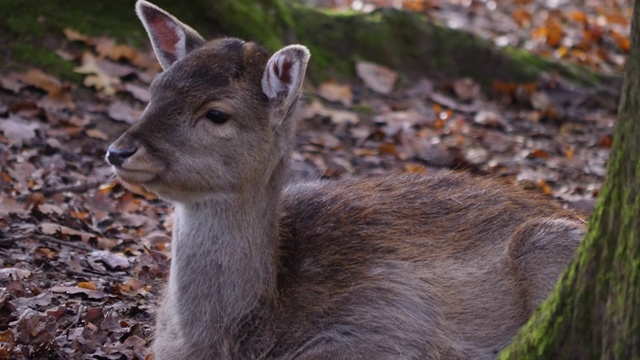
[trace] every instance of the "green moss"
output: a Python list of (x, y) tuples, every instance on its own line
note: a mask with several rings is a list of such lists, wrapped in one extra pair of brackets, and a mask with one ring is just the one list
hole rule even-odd
[(604, 77), (586, 68), (580, 67), (573, 64), (563, 62), (559, 62), (543, 58), (539, 56), (520, 49), (512, 48), (504, 48), (506, 54), (515, 60), (513, 63), (519, 73), (521, 73), (529, 79), (534, 80), (539, 76), (540, 72), (555, 72), (567, 79), (574, 81), (579, 84), (584, 85), (595, 85), (601, 83), (605, 80)]
[[(233, 36), (261, 42), (273, 51), (288, 43), (304, 43), (312, 52), (309, 74), (311, 79), (318, 82), (328, 77), (341, 80), (349, 80), (354, 77), (356, 60), (366, 60), (385, 65), (402, 73), (405, 78), (428, 76), (435, 79), (448, 79), (467, 76), (487, 85), (493, 80), (530, 81), (538, 77), (542, 70), (552, 70), (583, 83), (597, 79), (594, 75), (577, 67), (559, 65), (518, 50), (499, 50), (489, 42), (472, 35), (440, 26), (418, 14), (394, 10), (381, 10), (368, 14), (312, 8), (283, 0), (197, 0), (186, 2), (178, 2), (171, 0), (155, 0), (156, 4), (165, 9), (209, 38), (219, 35)], [(62, 30), (67, 27), (92, 36), (104, 35), (115, 38), (118, 42), (136, 46), (148, 46), (146, 35), (134, 12), (134, 0), (84, 1), (46, 0), (0, 0), (0, 14), (6, 17), (0, 25), (0, 38), (8, 37), (11, 43), (23, 43), (53, 51), (63, 42)], [(61, 64), (49, 61), (44, 64), (46, 71)], [(21, 56), (19, 62), (43, 57), (39, 56)], [(7, 56), (8, 62), (16, 63), (13, 52)]]
[(18, 43), (11, 45), (10, 51), (13, 62), (13, 67), (17, 70), (25, 70), (24, 66), (20, 66), (17, 64), (28, 64), (28, 66), (33, 66), (44, 69), (49, 73), (62, 79), (67, 81), (80, 82), (82, 78), (79, 74), (73, 72), (74, 64), (63, 59), (54, 53), (41, 47), (37, 47), (27, 43)]

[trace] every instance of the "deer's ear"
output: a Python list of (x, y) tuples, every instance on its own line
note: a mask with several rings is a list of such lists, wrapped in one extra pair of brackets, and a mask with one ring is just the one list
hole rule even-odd
[(178, 60), (194, 49), (204, 44), (205, 40), (194, 30), (190, 27), (182, 23), (172, 15), (156, 6), (144, 0), (138, 0), (136, 4), (136, 12), (147, 32), (150, 38), (154, 51), (159, 62), (165, 70)]
[(278, 123), (288, 116), (292, 108), (299, 97), (304, 79), (307, 65), (310, 57), (310, 53), (307, 48), (301, 45), (289, 45), (276, 52), (269, 60), (266, 66), (262, 79), (262, 90), (269, 99), (276, 114), (274, 120)]

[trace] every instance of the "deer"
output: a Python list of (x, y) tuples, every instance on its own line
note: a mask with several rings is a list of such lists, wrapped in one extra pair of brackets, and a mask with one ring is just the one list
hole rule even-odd
[(585, 232), (584, 221), (560, 205), (502, 181), (457, 171), (435, 170), (422, 174), (397, 174), (285, 183), (294, 141), (295, 119), (310, 53), (303, 45), (288, 45), (272, 54), (258, 43), (227, 37), (206, 41), (199, 33), (166, 11), (146, 1), (138, 0), (135, 7), (163, 70), (150, 85), (151, 98), (140, 119), (109, 146), (106, 158), (121, 183), (139, 186), (173, 205), (175, 215), (168, 282), (157, 312), (151, 350), (157, 360), (178, 359), (494, 359), (549, 294), (576, 251)]

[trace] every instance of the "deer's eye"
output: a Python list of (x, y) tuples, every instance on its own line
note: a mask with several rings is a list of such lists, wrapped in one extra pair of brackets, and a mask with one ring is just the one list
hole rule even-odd
[(228, 121), (231, 116), (230, 115), (219, 110), (210, 110), (206, 113), (205, 117), (209, 120), (216, 124), (223, 124)]

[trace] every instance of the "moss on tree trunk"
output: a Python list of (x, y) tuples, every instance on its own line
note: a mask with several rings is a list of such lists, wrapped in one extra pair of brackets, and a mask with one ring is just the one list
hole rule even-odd
[[(326, 77), (345, 79), (353, 76), (355, 61), (359, 59), (377, 62), (397, 70), (407, 78), (422, 76), (450, 78), (468, 76), (486, 84), (493, 80), (514, 81), (531, 81), (537, 79), (542, 71), (553, 71), (581, 83), (597, 83), (602, 79), (587, 70), (542, 59), (529, 53), (512, 49), (499, 49), (489, 42), (473, 35), (440, 26), (415, 13), (395, 10), (381, 10), (368, 14), (352, 12), (344, 13), (302, 6), (292, 1), (276, 0), (197, 0), (186, 2), (167, 0), (152, 0), (207, 36), (224, 35), (259, 41), (273, 50), (287, 43), (299, 42), (308, 46), (312, 52), (309, 75), (312, 79), (320, 80)], [(61, 31), (65, 26), (92, 35), (114, 36), (120, 41), (137, 45), (146, 43), (146, 36), (133, 11), (134, 0), (122, 0), (70, 2), (66, 0), (0, 0), (0, 13), (5, 14), (5, 21), (0, 23), (0, 40), (9, 45), (0, 50), (0, 56), (6, 64), (29, 64), (36, 65), (68, 78), (72, 66), (53, 55), (54, 48), (59, 42), (51, 41), (52, 37), (62, 38)], [(48, 46), (50, 51), (43, 50)]]
[(617, 125), (605, 183), (600, 193), (595, 212), (590, 221), (589, 229), (577, 257), (559, 283), (555, 291), (502, 354), (500, 359), (640, 359), (640, 3), (636, 1), (633, 15), (631, 37), (632, 44), (623, 85)]

